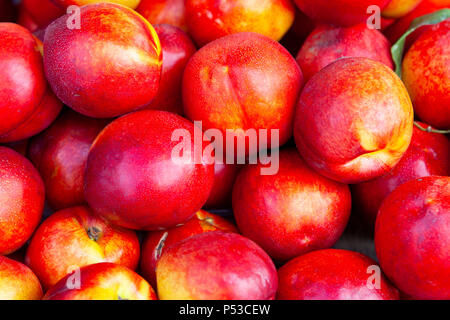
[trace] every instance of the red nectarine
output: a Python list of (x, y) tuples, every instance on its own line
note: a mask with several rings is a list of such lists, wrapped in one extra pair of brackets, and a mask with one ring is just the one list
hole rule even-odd
[[(100, 133), (90, 150), (85, 177), (85, 197), (90, 206), (99, 214), (117, 224), (128, 228), (137, 229), (154, 230), (173, 227), (188, 220), (204, 205), (212, 187), (214, 176), (214, 159), (202, 151), (206, 145), (194, 143), (194, 124), (178, 115), (161, 111), (146, 110), (129, 114), (112, 122)], [(174, 159), (174, 151), (179, 144), (175, 130), (181, 130), (190, 137), (182, 137), (189, 146), (183, 152), (183, 159)]]
[(87, 265), (103, 262), (110, 262), (126, 266), (131, 269), (135, 269), (138, 265), (140, 250), (139, 243), (136, 233), (132, 231), (113, 226), (101, 218), (95, 216), (88, 207), (74, 207), (54, 213), (39, 226), (32, 238), (27, 250), (26, 263), (37, 275), (46, 289), (53, 286), (62, 278), (73, 271), (73, 267), (80, 268)]
[(70, 110), (66, 110), (46, 131), (31, 139), (28, 154), (29, 157), (40, 173), (43, 179), (46, 189), (47, 202), (52, 209), (57, 210), (67, 208), (73, 206), (85, 204), (84, 191), (84, 174), (89, 150), (94, 140), (107, 123), (107, 121), (85, 117)]
[(147, 233), (142, 246), (142, 252), (140, 265), (141, 273), (152, 285), (156, 285), (156, 265), (159, 259), (166, 249), (172, 245), (197, 234), (214, 231), (233, 232), (237, 233), (236, 227), (225, 219), (217, 215), (212, 214), (203, 210), (199, 210), (193, 217), (185, 223), (179, 226), (163, 231), (156, 231)]
[(238, 176), (233, 189), (233, 211), (240, 231), (259, 245), (273, 258), (279, 260), (287, 260), (313, 250), (329, 248), (338, 240), (345, 228), (350, 215), (351, 203), (351, 196), (348, 186), (328, 179), (320, 175), (308, 167), (300, 157), (294, 148), (280, 151), (279, 170), (275, 175), (262, 175), (260, 171), (261, 165), (248, 165), (242, 169)]
[(313, 76), (306, 85), (300, 97), (296, 113), (294, 132), (297, 147), (307, 164), (325, 176), (338, 181), (348, 183), (356, 183), (366, 181), (386, 174), (397, 164), (409, 146), (413, 129), (413, 108), (407, 92), (399, 77), (385, 65), (379, 62), (365, 58), (344, 58), (326, 67)]
[(0, 256), (0, 300), (40, 300), (43, 294), (41, 286), (37, 277), (30, 269), (23, 264), (3, 256)]
[(314, 20), (338, 26), (349, 26), (364, 23), (368, 20), (371, 15), (368, 11), (369, 6), (377, 6), (381, 9), (387, 6), (391, 0), (313, 0), (294, 0), (298, 7), (305, 13)]
[(168, 248), (158, 261), (156, 269), (159, 299), (164, 300), (184, 300), (188, 299), (199, 300), (269, 300), (274, 299), (277, 289), (277, 275), (275, 267), (267, 254), (252, 241), (237, 234), (214, 231), (194, 236), (177, 243)]
[(40, 220), (43, 212), (45, 196), (44, 185), (38, 172), (26, 158), (11, 149), (4, 147), (0, 147), (0, 255), (5, 255), (13, 252), (18, 249), (29, 239)]
[(0, 23), (0, 116), (2, 120), (0, 123), (0, 135), (3, 135), (16, 128), (30, 117), (39, 105), (45, 93), (46, 84), (42, 62), (42, 56), (39, 50), (39, 44), (37, 39), (26, 29), (16, 24), (10, 23)]
[(309, 35), (298, 54), (296, 59), (300, 66), (306, 81), (326, 66), (342, 58), (357, 57), (366, 57), (383, 63), (392, 69), (394, 68), (390, 50), (390, 42), (377, 30), (369, 29), (364, 23), (349, 27), (336, 27), (325, 25), (320, 25)]
[(402, 78), (413, 102), (414, 110), (419, 118), (425, 122), (439, 129), (450, 129), (450, 24), (450, 18), (442, 22), (427, 29), (413, 44), (404, 57)]
[(439, 299), (446, 300), (450, 299), (450, 177), (431, 176), (410, 181), (398, 187), (385, 199), (379, 211), (376, 222), (375, 235), (375, 241), (377, 256), (384, 272), (402, 292), (415, 299)]
[(100, 263), (89, 265), (82, 268), (76, 273), (71, 274), (62, 279), (45, 294), (43, 300), (157, 300), (156, 294), (150, 285), (141, 277), (136, 273), (129, 269), (123, 266), (111, 263)]
[(150, 104), (143, 109), (152, 109), (175, 112), (180, 114), (183, 112), (181, 88), (184, 70), (191, 56), (196, 52), (196, 48), (187, 34), (178, 28), (170, 25), (155, 25), (155, 30), (159, 37), (161, 44), (163, 58), (161, 79), (158, 91), (155, 97)]
[(153, 25), (158, 24), (169, 24), (180, 28), (185, 31), (188, 31), (187, 28), (185, 16), (185, 5), (184, 0), (141, 0), (136, 10), (139, 13), (145, 18)]
[(256, 0), (224, 0), (220, 1), (210, 0), (185, 0), (186, 12), (186, 19), (189, 31), (198, 45), (202, 46), (212, 41), (227, 35), (242, 32), (257, 32), (270, 38), (277, 41), (281, 39), (291, 26), (294, 20), (295, 14), (294, 7), (290, 0), (268, 0), (264, 1)]
[(69, 15), (64, 15), (56, 20), (47, 27), (44, 40), (44, 63), (46, 76), (55, 94), (66, 104), (78, 112), (91, 117), (105, 118), (118, 116), (139, 109), (151, 102), (158, 90), (161, 73), (162, 56), (159, 39), (153, 27), (141, 16), (134, 11), (126, 7), (110, 3), (102, 3), (82, 7), (80, 13), (81, 25), (68, 27)]
[(279, 269), (278, 273), (279, 277), (279, 286), (277, 299), (284, 300), (399, 300), (399, 293), (380, 272), (380, 270), (375, 261), (359, 253), (345, 250), (329, 249), (311, 252), (292, 260)]
[[(411, 143), (405, 154), (397, 165), (388, 173), (381, 177), (359, 184), (352, 186), (352, 192), (357, 208), (371, 227), (374, 228), (377, 214), (383, 200), (395, 189), (402, 184), (411, 180), (422, 177), (433, 175), (437, 175), (450, 176), (450, 142), (444, 135), (436, 133), (426, 132), (414, 127)], [(427, 126), (424, 124), (420, 123), (420, 125)]]
[[(274, 129), (279, 130), (279, 145), (283, 145), (292, 135), (292, 126), (295, 107), (302, 84), (302, 73), (294, 59), (285, 48), (275, 41), (256, 33), (240, 33), (227, 36), (214, 41), (196, 52), (189, 62), (184, 73), (183, 86), (183, 93), (184, 111), (188, 118), (201, 121), (204, 129), (219, 129), (225, 137), (227, 129), (232, 130), (241, 129), (245, 131), (249, 129), (259, 130), (264, 128), (269, 132)], [(237, 133), (238, 137), (242, 137), (245, 132)], [(269, 145), (275, 149), (278, 145)]]

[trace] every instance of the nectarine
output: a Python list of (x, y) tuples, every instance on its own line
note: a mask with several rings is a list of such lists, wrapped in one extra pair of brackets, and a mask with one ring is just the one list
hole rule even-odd
[(307, 82), (299, 101), (296, 113), (294, 132), (297, 147), (307, 164), (325, 176), (338, 181), (348, 183), (358, 183), (379, 177), (387, 173), (398, 163), (410, 144), (413, 128), (413, 110), (410, 98), (401, 80), (392, 70), (382, 63), (366, 58), (346, 58), (337, 61), (321, 70)]
[(402, 78), (413, 102), (414, 110), (419, 118), (425, 122), (439, 129), (450, 129), (450, 24), (450, 18), (442, 22), (427, 29), (413, 44), (404, 57)]
[[(132, 113), (115, 120), (102, 131), (93, 144), (89, 153), (85, 177), (85, 197), (90, 206), (100, 215), (119, 225), (134, 229), (154, 230), (173, 227), (188, 220), (205, 204), (212, 187), (214, 176), (214, 159), (202, 151), (206, 145), (194, 143), (194, 124), (179, 116), (168, 112), (147, 110)], [(182, 137), (189, 145), (183, 152), (184, 159), (175, 159), (174, 151), (180, 143), (174, 130), (181, 130), (190, 137)]]
[(366, 57), (383, 63), (392, 69), (394, 68), (390, 50), (391, 44), (380, 31), (369, 29), (364, 23), (349, 27), (335, 27), (327, 25), (320, 25), (309, 35), (299, 52), (296, 59), (300, 66), (306, 81), (308, 80), (315, 74), (326, 66), (342, 58), (357, 57)]
[(0, 136), (16, 128), (30, 117), (38, 107), (45, 93), (46, 84), (42, 62), (42, 56), (39, 50), (39, 44), (37, 39), (26, 29), (16, 24), (10, 23), (0, 23), (0, 116), (2, 120), (0, 123)]
[(44, 206), (45, 194), (43, 182), (37, 171), (30, 162), (23, 156), (9, 148), (0, 146), (0, 255), (5, 255), (13, 252), (21, 247), (31, 236), (34, 230), (37, 226), (41, 218)]
[(152, 109), (175, 112), (180, 114), (183, 112), (181, 88), (183, 75), (185, 68), (191, 56), (196, 52), (196, 48), (189, 36), (180, 29), (170, 25), (155, 25), (155, 30), (159, 37), (161, 44), (163, 58), (161, 79), (158, 91), (155, 97), (150, 104), (144, 107), (144, 109)]
[(17, 141), (27, 139), (39, 133), (47, 128), (58, 116), (63, 106), (61, 102), (57, 98), (48, 87), (39, 105), (27, 120), (11, 131), (3, 135), (0, 135), (0, 141), (1, 143)]
[(237, 233), (236, 227), (225, 219), (219, 216), (200, 209), (192, 218), (185, 223), (179, 226), (163, 231), (156, 231), (147, 233), (142, 245), (142, 252), (140, 266), (141, 273), (152, 285), (156, 285), (156, 265), (159, 259), (166, 249), (172, 245), (197, 234), (214, 231), (233, 232)]
[(224, 0), (220, 1), (210, 0), (185, 0), (186, 12), (186, 20), (189, 32), (193, 37), (197, 44), (201, 46), (226, 35), (243, 32), (257, 32), (270, 38), (277, 41), (281, 39), (291, 26), (294, 20), (295, 14), (294, 7), (290, 0), (268, 0), (264, 1), (256, 0)]
[[(244, 131), (251, 129), (279, 130), (279, 145), (283, 145), (292, 135), (292, 129), (295, 107), (302, 84), (303, 79), (301, 71), (294, 59), (285, 48), (275, 41), (256, 33), (240, 33), (227, 36), (214, 41), (197, 51), (188, 63), (184, 74), (183, 85), (183, 98), (185, 115), (192, 120), (202, 121), (203, 129), (219, 129), (225, 137), (227, 129), (232, 130), (242, 129)], [(242, 137), (245, 132), (237, 133), (238, 137)], [(275, 149), (278, 145), (269, 145)]]
[(185, 14), (185, 0), (141, 0), (136, 10), (139, 13), (145, 18), (153, 25), (158, 24), (167, 24), (175, 26), (180, 28), (184, 31), (187, 31), (187, 28)]
[(141, 16), (134, 11), (126, 7), (110, 3), (101, 3), (82, 7), (80, 13), (80, 26), (67, 27), (69, 16), (65, 15), (57, 19), (47, 27), (44, 40), (44, 63), (46, 76), (55, 94), (66, 104), (78, 112), (91, 117), (105, 118), (118, 116), (139, 109), (151, 102), (158, 90), (161, 73), (162, 56), (159, 39), (153, 27)]
[(83, 116), (74, 112), (69, 109), (62, 114), (48, 129), (39, 135), (31, 139), (28, 152), (29, 157), (40, 173), (45, 184), (47, 201), (50, 207), (55, 210), (67, 208), (73, 206), (85, 204), (84, 191), (84, 174), (89, 150), (94, 140), (107, 123), (107, 120), (94, 119)]
[(141, 277), (136, 273), (124, 266), (111, 263), (99, 263), (91, 265), (85, 266), (78, 271), (68, 275), (62, 279), (45, 294), (43, 300), (157, 300), (156, 294), (150, 285)]
[(156, 269), (159, 299), (164, 300), (268, 300), (274, 299), (277, 289), (277, 275), (275, 267), (268, 255), (252, 241), (237, 234), (214, 231), (194, 236), (172, 245), (159, 259)]
[[(398, 164), (390, 172), (383, 176), (363, 183), (352, 186), (352, 194), (358, 209), (371, 228), (374, 228), (378, 211), (384, 199), (394, 190), (403, 183), (422, 177), (434, 175), (450, 176), (450, 142), (444, 135), (430, 132), (426, 132), (414, 127), (411, 143), (408, 149)], [(421, 123), (419, 124), (427, 127), (427, 125)]]
[[(284, 300), (399, 300), (399, 291), (392, 286), (385, 276), (379, 273), (380, 270), (375, 261), (359, 253), (346, 250), (328, 249), (311, 252), (290, 261), (278, 270), (279, 280), (279, 286), (277, 299)], [(373, 274), (377, 271), (379, 274)]]
[(315, 20), (321, 22), (338, 26), (349, 26), (361, 23), (365, 23), (371, 15), (368, 11), (369, 7), (374, 5), (381, 9), (387, 6), (391, 0), (311, 0), (294, 0), (297, 6), (310, 17)]
[(37, 277), (29, 268), (21, 263), (3, 256), (0, 256), (0, 300), (40, 300), (43, 294), (41, 286)]
[(73, 271), (75, 267), (80, 268), (87, 265), (103, 262), (110, 262), (126, 266), (131, 269), (135, 269), (138, 265), (140, 250), (138, 238), (135, 232), (116, 227), (99, 217), (95, 216), (88, 207), (74, 207), (54, 213), (39, 226), (34, 234), (28, 247), (25, 260), (27, 265), (36, 273), (45, 288), (53, 286), (62, 278)]
[(402, 292), (415, 299), (439, 299), (446, 300), (450, 299), (450, 177), (431, 176), (410, 181), (398, 187), (385, 199), (379, 211), (376, 222), (375, 235), (376, 252), (382, 268), (385, 273)]
[(239, 230), (247, 237), (259, 244), (272, 258), (279, 260), (287, 260), (313, 250), (328, 248), (334, 245), (344, 231), (350, 214), (351, 204), (351, 196), (348, 186), (323, 177), (308, 167), (300, 157), (294, 148), (280, 151), (279, 170), (275, 175), (261, 175), (260, 165), (248, 165), (242, 169), (238, 176), (233, 189), (233, 210)]

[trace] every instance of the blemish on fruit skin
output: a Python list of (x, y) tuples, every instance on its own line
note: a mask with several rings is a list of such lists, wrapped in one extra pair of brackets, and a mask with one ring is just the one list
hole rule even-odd
[(154, 254), (154, 258), (156, 262), (161, 256), (163, 248), (164, 248), (165, 242), (169, 234), (168, 232), (165, 232), (160, 239), (159, 243), (158, 244), (155, 249)]

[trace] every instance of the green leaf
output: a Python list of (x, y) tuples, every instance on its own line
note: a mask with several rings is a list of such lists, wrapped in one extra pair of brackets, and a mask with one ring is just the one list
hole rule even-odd
[(449, 18), (450, 18), (450, 9), (443, 9), (420, 17), (413, 20), (409, 28), (403, 36), (392, 46), (391, 51), (392, 57), (396, 66), (396, 72), (399, 77), (401, 77), (402, 71), (402, 63), (405, 43), (408, 36), (422, 26), (431, 25), (437, 24)]

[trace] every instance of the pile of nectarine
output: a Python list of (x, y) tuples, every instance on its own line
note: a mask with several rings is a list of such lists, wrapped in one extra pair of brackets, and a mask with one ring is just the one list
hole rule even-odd
[(49, 0), (0, 0), (0, 299), (45, 300), (353, 300), (450, 299), (450, 0)]

